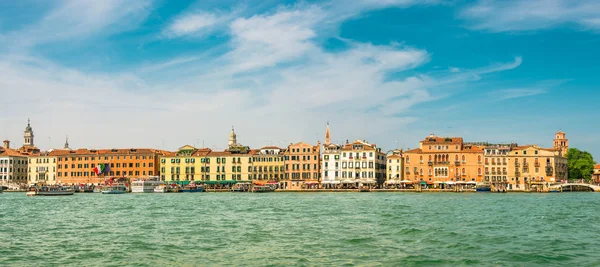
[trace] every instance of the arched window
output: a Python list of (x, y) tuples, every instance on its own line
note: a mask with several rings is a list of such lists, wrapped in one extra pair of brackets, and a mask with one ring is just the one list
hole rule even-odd
[(462, 174), (466, 174), (466, 169), (464, 168), (462, 168)]
[(421, 167), (420, 171), (420, 175), (423, 175), (423, 169)]
[(462, 161), (465, 162), (466, 162), (466, 158), (463, 154), (462, 156)]
[(481, 168), (478, 168), (478, 175), (481, 175)]
[(458, 175), (459, 173), (459, 168), (456, 168), (455, 170), (455, 174)]
[(459, 156), (457, 155), (455, 155), (455, 161), (459, 161)]
[(481, 155), (478, 155), (478, 159), (477, 157), (479, 163), (480, 161), (481, 163)]

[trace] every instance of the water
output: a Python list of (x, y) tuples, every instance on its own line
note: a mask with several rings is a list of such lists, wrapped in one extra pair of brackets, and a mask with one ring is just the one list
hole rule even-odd
[(212, 266), (355, 266), (458, 266), (462, 265), (521, 266), (600, 266), (597, 247), (600, 242), (600, 193), (533, 194), (433, 193), (269, 193), (128, 194), (122, 195), (78, 194), (68, 197), (26, 197), (24, 193), (0, 193), (0, 266)]

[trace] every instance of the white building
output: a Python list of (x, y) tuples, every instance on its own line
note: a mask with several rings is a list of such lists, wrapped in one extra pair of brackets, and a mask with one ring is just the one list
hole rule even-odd
[(402, 180), (404, 180), (403, 172), (404, 158), (403, 160), (402, 150), (396, 150), (386, 156), (387, 163), (386, 182), (386, 186), (391, 186), (392, 187), (401, 183)]

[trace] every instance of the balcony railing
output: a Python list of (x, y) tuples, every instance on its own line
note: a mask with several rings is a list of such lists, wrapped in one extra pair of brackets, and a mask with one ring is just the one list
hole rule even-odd
[(461, 162), (460, 161), (456, 161), (454, 162), (456, 166), (460, 166), (461, 164)]
[(520, 165), (520, 163), (519, 162), (515, 162), (515, 167), (519, 167)]
[(433, 164), (432, 160), (431, 162), (430, 160), (428, 163), (429, 166), (432, 166)]
[(539, 162), (535, 162), (534, 165), (536, 167), (540, 167), (540, 163)]

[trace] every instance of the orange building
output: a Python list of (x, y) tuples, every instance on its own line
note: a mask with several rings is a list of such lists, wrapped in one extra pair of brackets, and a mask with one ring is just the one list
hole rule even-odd
[(405, 178), (412, 181), (423, 181), (429, 184), (439, 184), (443, 182), (480, 182), (483, 178), (483, 163), (484, 147), (478, 144), (464, 143), (463, 138), (457, 137), (439, 137), (432, 134), (420, 142), (420, 148), (409, 150), (404, 153), (405, 164)]
[(283, 181), (280, 182), (282, 189), (288, 189), (295, 190), (305, 188), (318, 188), (320, 175), (320, 142), (315, 146), (302, 142), (294, 144), (290, 144), (284, 153), (285, 159), (285, 175)]
[[(101, 149), (53, 150), (47, 155), (57, 157), (56, 176), (57, 183), (68, 184), (73, 184), (86, 183), (99, 184), (104, 182), (108, 177), (145, 178), (159, 175), (159, 156), (165, 153), (163, 151), (151, 149)], [(97, 176), (94, 169), (100, 165), (104, 166), (104, 171)]]
[(600, 183), (600, 164), (596, 165), (595, 165), (593, 173), (592, 178), (593, 183), (598, 184)]

